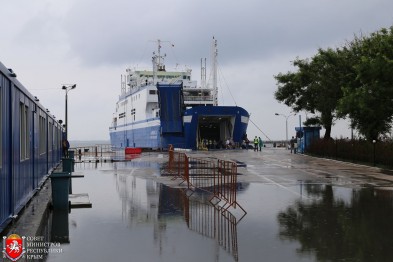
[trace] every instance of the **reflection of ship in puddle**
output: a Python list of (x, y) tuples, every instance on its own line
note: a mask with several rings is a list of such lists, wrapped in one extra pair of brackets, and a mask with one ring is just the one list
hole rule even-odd
[(122, 201), (122, 212), (123, 220), (126, 221), (129, 227), (134, 227), (141, 223), (154, 224), (154, 238), (160, 246), (160, 251), (162, 247), (161, 243), (165, 237), (165, 233), (168, 223), (173, 223), (185, 221), (189, 229), (213, 240), (234, 258), (234, 261), (238, 261), (237, 227), (239, 220), (236, 216), (227, 210), (223, 210), (219, 206), (215, 207), (209, 201), (210, 197), (205, 191), (197, 191), (192, 196), (188, 197), (182, 189), (169, 187), (151, 180), (144, 179), (128, 174), (117, 174), (117, 189)]

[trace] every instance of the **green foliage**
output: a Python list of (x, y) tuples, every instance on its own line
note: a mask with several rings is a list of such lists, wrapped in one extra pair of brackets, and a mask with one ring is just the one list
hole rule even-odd
[(312, 118), (307, 118), (307, 119), (304, 123), (305, 126), (320, 126), (321, 124), (320, 118), (318, 117), (310, 117)]
[(275, 76), (278, 85), (278, 89), (275, 93), (275, 97), (278, 101), (283, 102), (287, 105), (292, 107), (294, 111), (299, 111), (304, 110), (314, 114), (319, 112), (319, 116), (313, 116), (326, 128), (325, 138), (330, 138), (330, 130), (336, 116), (336, 108), (339, 100), (342, 96), (341, 87), (339, 83), (341, 78), (341, 72), (337, 69), (341, 63), (341, 58), (338, 50), (329, 49), (325, 50), (319, 49), (317, 54), (311, 60), (302, 60), (298, 58), (292, 64), (299, 69), (297, 72), (289, 72), (285, 74), (281, 73)]
[(372, 34), (368, 37), (356, 38), (346, 46), (350, 53), (346, 54), (352, 63), (353, 72), (352, 77), (348, 79), (343, 88), (344, 95), (339, 104), (339, 109), (342, 114), (347, 114), (351, 119), (354, 127), (369, 140), (377, 139), (382, 134), (390, 131), (393, 112), (393, 33), (392, 28), (389, 29), (384, 29)]
[(319, 49), (317, 54), (310, 59), (296, 59), (293, 64), (297, 70), (293, 72), (281, 73), (275, 76), (278, 88), (275, 93), (275, 99), (291, 107), (296, 112), (303, 110), (315, 114), (313, 122), (322, 124), (326, 128), (325, 139), (330, 137), (330, 131), (335, 119), (349, 117), (351, 121), (351, 126), (356, 129), (369, 140), (377, 139), (391, 129), (393, 112), (393, 27), (389, 29), (383, 29), (368, 36), (355, 37), (352, 41), (347, 43), (344, 47), (335, 49)]

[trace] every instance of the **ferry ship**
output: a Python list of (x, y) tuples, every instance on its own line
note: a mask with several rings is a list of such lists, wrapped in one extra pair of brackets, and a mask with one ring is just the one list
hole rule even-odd
[(239, 147), (245, 138), (249, 119), (249, 113), (241, 107), (235, 106), (218, 106), (217, 75), (217, 41), (213, 37), (212, 52), (212, 84), (206, 82), (206, 59), (201, 61), (201, 82), (200, 86), (196, 81), (191, 79), (191, 69), (167, 71), (164, 62), (166, 55), (161, 55), (162, 41), (157, 41), (157, 53), (153, 52), (152, 62), (153, 66), (151, 71), (126, 68), (126, 74), (121, 76), (121, 91), (109, 130), (110, 134), (111, 145), (116, 148), (133, 148), (166, 149), (170, 144), (177, 148), (192, 149), (221, 148), (228, 147), (228, 142), (231, 147)]

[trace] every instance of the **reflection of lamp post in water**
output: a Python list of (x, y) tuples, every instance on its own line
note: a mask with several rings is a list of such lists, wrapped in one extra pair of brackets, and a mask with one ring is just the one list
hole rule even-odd
[(376, 166), (376, 157), (375, 152), (376, 140), (374, 140), (372, 141), (373, 145), (373, 166)]
[(276, 113), (274, 114), (278, 116), (283, 116), (286, 120), (286, 143), (285, 145), (288, 150), (288, 145), (287, 147), (288, 143), (288, 118), (293, 115), (296, 115), (296, 113), (294, 113), (287, 115)]
[(62, 88), (66, 92), (65, 97), (65, 139), (68, 140), (68, 92), (71, 90), (76, 88), (76, 84), (72, 85), (63, 85)]

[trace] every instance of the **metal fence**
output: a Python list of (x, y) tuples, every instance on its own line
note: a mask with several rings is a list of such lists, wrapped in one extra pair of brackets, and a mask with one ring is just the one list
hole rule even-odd
[(376, 141), (356, 140), (344, 139), (328, 140), (320, 139), (318, 140), (313, 140), (306, 152), (307, 153), (312, 155), (341, 160), (383, 167), (389, 169), (393, 168), (393, 141)]
[(180, 184), (186, 183), (187, 189), (189, 190), (188, 195), (190, 195), (197, 190), (208, 191), (211, 195), (209, 202), (215, 206), (219, 206), (222, 212), (226, 212), (230, 207), (234, 208), (239, 207), (244, 213), (243, 217), (247, 213), (236, 200), (237, 190), (237, 163), (230, 161), (216, 159), (208, 160), (200, 158), (188, 156), (186, 153), (180, 152), (175, 152), (171, 146), (169, 148), (169, 159), (168, 164), (165, 170), (166, 173), (175, 177), (172, 179), (179, 179), (183, 180)]
[(114, 150), (113, 150), (111, 145), (109, 144), (98, 144), (96, 145), (90, 146), (74, 147), (69, 149), (75, 152), (75, 156), (86, 156), (101, 157), (111, 155), (114, 153)]

